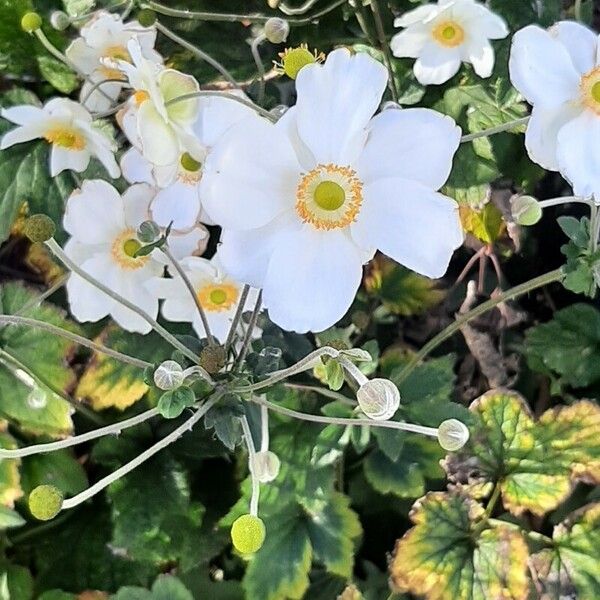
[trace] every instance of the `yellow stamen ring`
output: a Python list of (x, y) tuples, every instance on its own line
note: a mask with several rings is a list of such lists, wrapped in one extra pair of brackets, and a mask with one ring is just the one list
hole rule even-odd
[(130, 228), (121, 232), (114, 241), (111, 250), (112, 257), (119, 266), (126, 270), (136, 270), (144, 266), (149, 261), (149, 256), (135, 257), (135, 253), (140, 249), (142, 245), (137, 239), (134, 229)]
[(580, 87), (582, 102), (584, 106), (598, 114), (600, 114), (600, 67), (596, 67), (581, 77)]
[(444, 21), (435, 26), (432, 32), (434, 39), (439, 43), (447, 47), (455, 47), (463, 43), (465, 38), (465, 33), (463, 27), (455, 21), (448, 20), (450, 21)]
[(320, 164), (304, 176), (298, 185), (295, 205), (297, 213), (304, 222), (309, 223), (317, 229), (328, 230), (345, 227), (355, 221), (362, 204), (362, 183), (356, 175), (355, 171), (349, 168), (330, 164)]
[(239, 294), (238, 288), (235, 284), (228, 282), (224, 282), (217, 284), (204, 284), (197, 292), (197, 296), (200, 303), (205, 310), (209, 312), (217, 312), (229, 310), (236, 305)]
[(81, 151), (85, 149), (86, 145), (86, 141), (83, 135), (76, 129), (69, 127), (56, 127), (47, 131), (44, 137), (48, 142), (56, 146), (76, 151)]

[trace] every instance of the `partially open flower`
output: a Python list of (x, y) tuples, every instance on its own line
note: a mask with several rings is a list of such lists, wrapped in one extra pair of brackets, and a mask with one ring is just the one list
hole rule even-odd
[(367, 381), (357, 390), (357, 398), (359, 406), (366, 416), (375, 420), (388, 420), (393, 416), (399, 407), (400, 403), (400, 394), (398, 389), (390, 380), (379, 378)]

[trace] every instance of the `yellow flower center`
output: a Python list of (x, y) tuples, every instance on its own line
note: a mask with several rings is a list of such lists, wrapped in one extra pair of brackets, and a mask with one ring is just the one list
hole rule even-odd
[(81, 151), (85, 149), (86, 145), (86, 141), (83, 135), (77, 130), (71, 127), (66, 126), (53, 128), (47, 131), (44, 137), (48, 142), (56, 146), (76, 151)]
[(584, 105), (585, 106), (600, 115), (600, 67), (596, 67), (586, 74), (582, 76), (580, 84), (581, 98)]
[[(130, 63), (133, 61), (126, 47), (119, 45), (115, 46), (112, 46), (106, 49), (103, 56), (104, 59), (121, 60)], [(100, 69), (103, 75), (108, 79), (120, 79), (125, 80), (126, 78), (124, 74), (119, 69), (104, 65)]]
[(133, 95), (134, 100), (137, 106), (141, 106), (144, 102), (150, 99), (150, 95), (147, 91), (143, 90), (137, 90)]
[(444, 21), (440, 23), (433, 29), (432, 34), (436, 41), (446, 47), (455, 47), (463, 43), (465, 36), (464, 29), (456, 21)]
[(279, 63), (275, 63), (279, 71), (284, 73), (292, 79), (296, 79), (300, 70), (307, 65), (323, 61), (325, 57), (323, 53), (318, 53), (317, 51), (311, 52), (308, 48), (306, 44), (301, 44), (299, 47), (286, 49), (285, 51), (278, 54), (281, 60)]
[(136, 253), (142, 246), (135, 236), (135, 231), (131, 228), (121, 232), (114, 241), (112, 246), (111, 253), (113, 258), (121, 268), (128, 270), (136, 270), (144, 266), (149, 261), (149, 256), (134, 257)]
[(228, 282), (223, 282), (218, 284), (207, 284), (202, 286), (197, 292), (197, 296), (200, 303), (205, 310), (209, 312), (216, 312), (230, 310), (236, 303), (239, 295), (238, 288), (234, 283)]
[(355, 221), (362, 204), (362, 184), (352, 169), (331, 164), (320, 164), (304, 176), (298, 185), (296, 197), (296, 211), (303, 221), (312, 225), (317, 229), (323, 229), (328, 230), (345, 227)]

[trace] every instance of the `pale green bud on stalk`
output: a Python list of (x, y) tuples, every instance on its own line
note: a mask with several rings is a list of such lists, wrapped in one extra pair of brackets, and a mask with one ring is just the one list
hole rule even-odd
[(441, 447), (445, 450), (451, 452), (457, 451), (465, 445), (469, 439), (469, 431), (465, 424), (456, 419), (449, 419), (442, 422), (438, 428), (438, 441)]
[(137, 236), (139, 240), (143, 243), (151, 243), (155, 241), (161, 235), (161, 231), (158, 225), (154, 221), (148, 220), (141, 223), (137, 231)]
[(400, 394), (398, 388), (389, 380), (380, 378), (376, 378), (365, 382), (357, 392), (357, 398), (359, 406), (366, 416), (374, 420), (388, 420), (393, 416), (399, 407), (400, 403)]
[(71, 20), (69, 16), (63, 11), (57, 10), (52, 13), (50, 17), (50, 22), (53, 28), (58, 31), (63, 31), (67, 29), (71, 24)]
[(290, 29), (288, 22), (282, 18), (274, 17), (266, 21), (264, 28), (264, 34), (268, 41), (274, 44), (280, 44), (286, 41), (288, 37)]
[(280, 460), (276, 454), (268, 450), (266, 451), (257, 452), (252, 458), (252, 465), (256, 476), (261, 483), (268, 483), (274, 480), (278, 475), (280, 468)]
[(538, 200), (532, 196), (525, 195), (521, 196), (515, 196), (510, 200), (512, 217), (517, 224), (524, 226), (531, 226), (536, 224), (542, 218), (542, 208)]
[(42, 18), (38, 13), (34, 12), (28, 12), (22, 17), (21, 22), (21, 27), (24, 31), (28, 33), (32, 33), (37, 30), (41, 28), (42, 22)]

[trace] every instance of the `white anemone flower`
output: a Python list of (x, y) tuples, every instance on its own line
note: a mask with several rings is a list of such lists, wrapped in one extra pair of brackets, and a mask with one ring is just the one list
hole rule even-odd
[[(155, 166), (145, 158), (139, 149), (134, 146), (121, 158), (121, 167), (125, 178), (131, 183), (145, 182), (160, 188), (152, 202), (153, 219), (161, 226), (166, 226), (172, 222), (174, 230), (183, 229), (195, 226), (198, 220), (212, 224), (209, 218), (202, 210), (201, 202), (202, 192), (202, 163), (196, 160), (188, 153), (183, 153), (175, 164), (161, 167)], [(220, 97), (200, 97), (198, 117), (193, 126), (193, 133), (209, 154), (211, 148), (232, 125), (253, 113), (252, 109), (234, 100)], [(135, 133), (134, 138), (131, 143), (135, 143)]]
[[(221, 265), (217, 254), (212, 260), (196, 257), (185, 258), (180, 263), (194, 290), (207, 318), (212, 335), (222, 343), (225, 342), (244, 287), (226, 274)], [(180, 276), (171, 267), (169, 272), (173, 273), (173, 278), (156, 278), (150, 281), (145, 286), (159, 298), (164, 299), (161, 312), (164, 318), (170, 321), (192, 323), (194, 329), (200, 338), (207, 337), (194, 299)], [(258, 291), (251, 288), (245, 306), (247, 310), (252, 310), (257, 299)]]
[[(133, 39), (138, 41), (142, 55), (150, 61), (161, 64), (163, 58), (154, 49), (157, 34), (154, 27), (144, 28), (136, 21), (124, 23), (119, 15), (99, 10), (80, 30), (80, 37), (73, 41), (65, 52), (69, 60), (88, 78), (82, 86), (80, 98), (83, 104), (90, 110), (100, 112), (108, 110), (119, 96), (127, 80), (121, 71), (109, 65), (110, 61), (119, 60), (132, 62), (127, 45)], [(108, 80), (123, 80), (108, 82), (96, 87), (101, 82)]]
[[(143, 286), (147, 281), (162, 274), (165, 265), (154, 258), (154, 253), (146, 256), (134, 257), (141, 244), (136, 235), (137, 228), (147, 218), (149, 199), (145, 186), (132, 186), (121, 196), (114, 187), (102, 180), (89, 180), (84, 182), (80, 190), (76, 190), (68, 199), (63, 222), (65, 230), (72, 236), (66, 244), (64, 249), (67, 255), (84, 271), (155, 318), (158, 312), (158, 300)], [(71, 312), (75, 318), (81, 322), (97, 321), (109, 315), (123, 328), (131, 332), (147, 333), (152, 329), (145, 320), (77, 275), (72, 273), (66, 285)]]
[(596, 200), (600, 201), (600, 84), (600, 47), (597, 34), (586, 27), (574, 22), (564, 21), (556, 24), (547, 31), (535, 26), (527, 26), (514, 35), (509, 64), (512, 83), (533, 107), (530, 120), (527, 127), (525, 141), (531, 159), (548, 170), (559, 171), (572, 184), (575, 194), (581, 196), (595, 195)]
[(438, 4), (428, 4), (407, 12), (395, 20), (395, 26), (406, 28), (391, 39), (391, 46), (394, 56), (415, 58), (414, 71), (417, 80), (422, 84), (441, 84), (447, 81), (457, 73), (462, 62), (471, 63), (477, 75), (483, 78), (489, 77), (493, 70), (495, 55), (489, 40), (505, 38), (508, 34), (508, 29), (503, 19), (481, 4), (472, 0), (438, 0)]
[(22, 105), (4, 109), (1, 113), (2, 117), (20, 126), (10, 131), (3, 136), (0, 147), (3, 150), (15, 144), (26, 142), (35, 139), (44, 139), (52, 145), (50, 156), (50, 174), (54, 177), (66, 169), (78, 172), (85, 171), (92, 156), (96, 157), (104, 166), (112, 178), (119, 178), (120, 170), (113, 155), (117, 145), (106, 134), (94, 126), (92, 117), (88, 111), (76, 102), (65, 98), (56, 98), (46, 103), (43, 108), (30, 105)]
[(324, 330), (339, 320), (350, 307), (362, 278), (362, 267), (378, 249), (413, 270), (430, 277), (443, 276), (453, 252), (464, 241), (456, 202), (436, 192), (448, 178), (462, 132), (452, 119), (429, 109), (388, 109), (374, 117), (387, 83), (387, 70), (367, 54), (352, 55), (344, 48), (331, 53), (324, 65), (308, 65), (301, 70), (296, 81), (299, 101), (275, 124), (253, 115), (230, 128), (208, 156), (204, 171), (204, 206), (210, 217), (225, 229), (219, 253), (227, 272), (240, 281), (263, 289), (271, 320), (283, 328), (300, 332)]
[(187, 152), (196, 160), (201, 161), (204, 157), (204, 148), (193, 133), (192, 128), (197, 118), (199, 103), (198, 98), (176, 101), (180, 97), (200, 91), (199, 85), (195, 78), (172, 69), (165, 68), (145, 58), (136, 39), (128, 43), (128, 50), (133, 64), (117, 59), (110, 63), (121, 70), (127, 77), (133, 93), (126, 106), (119, 116), (120, 124), (130, 139), (135, 140), (134, 144), (153, 165), (166, 167), (175, 164), (182, 154)]

